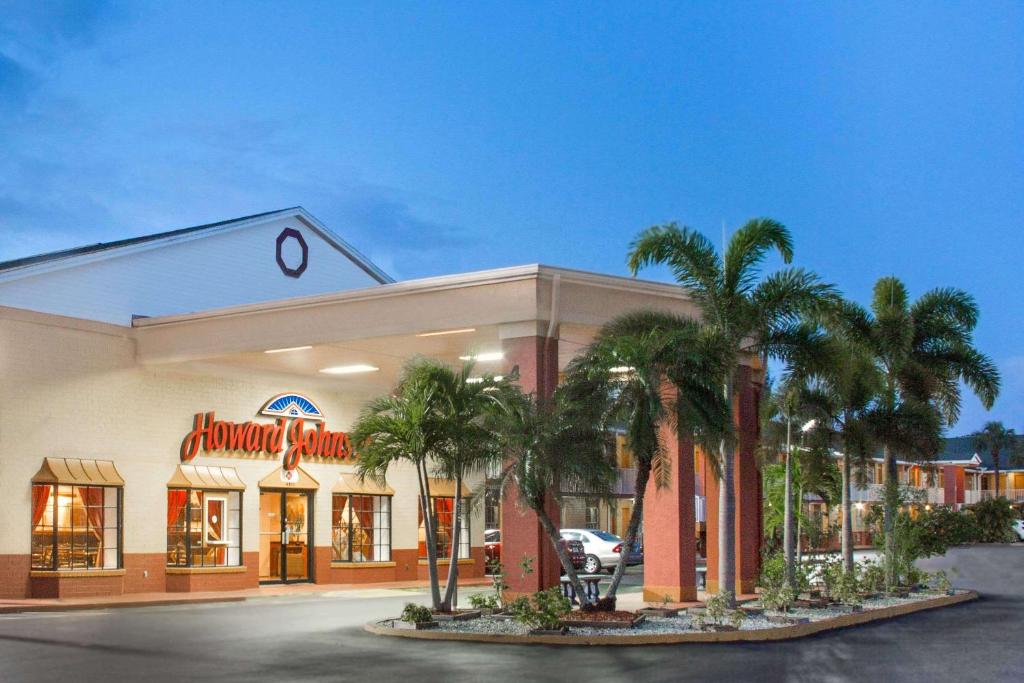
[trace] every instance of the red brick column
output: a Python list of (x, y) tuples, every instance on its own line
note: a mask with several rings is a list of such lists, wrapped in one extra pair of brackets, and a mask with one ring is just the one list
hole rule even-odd
[(956, 509), (965, 502), (965, 471), (963, 467), (956, 465), (943, 465), (944, 494), (943, 499), (945, 504), (951, 506)]
[(762, 532), (762, 494), (760, 476), (756, 460), (756, 451), (759, 434), (759, 417), (758, 412), (759, 390), (751, 380), (751, 368), (741, 367), (739, 389), (736, 399), (736, 411), (739, 442), (735, 467), (736, 518), (736, 594), (753, 593), (759, 576)]
[[(502, 504), (501, 513), (502, 551), (501, 556), (509, 593), (514, 594), (530, 593), (559, 583), (560, 564), (557, 556), (535, 513), (521, 508), (515, 491), (509, 489)], [(503, 340), (506, 372), (518, 365), (519, 371), (519, 383), (524, 391), (550, 397), (558, 383), (558, 339), (529, 336)], [(560, 510), (555, 500), (548, 500), (547, 513), (556, 525), (560, 526)], [(519, 565), (524, 556), (533, 558), (533, 573), (524, 577)]]
[[(759, 575), (762, 528), (762, 497), (760, 473), (757, 468), (755, 455), (758, 437), (758, 413), (759, 387), (751, 381), (752, 373), (750, 368), (743, 366), (738, 373), (737, 392), (733, 403), (738, 442), (735, 454), (734, 477), (736, 520), (736, 585), (733, 589), (737, 594), (752, 593)], [(717, 547), (719, 483), (709, 462), (705, 472), (707, 548), (707, 564), (706, 585), (708, 592), (714, 593), (719, 591)]]
[(694, 446), (689, 440), (679, 439), (671, 427), (664, 424), (661, 428), (662, 442), (669, 456), (671, 469), (671, 480), (669, 486), (659, 489), (651, 479), (646, 490), (643, 519), (645, 555), (643, 598), (649, 602), (662, 602), (666, 595), (671, 602), (696, 601), (696, 530), (694, 496)]

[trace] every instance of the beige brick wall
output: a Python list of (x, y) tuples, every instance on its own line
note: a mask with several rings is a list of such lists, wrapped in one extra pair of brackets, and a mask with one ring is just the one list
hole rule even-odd
[[(30, 547), (31, 480), (45, 457), (112, 459), (125, 482), (125, 553), (164, 552), (166, 528), (166, 484), (179, 461), (179, 448), (196, 412), (215, 411), (218, 418), (232, 421), (263, 420), (255, 415), (269, 397), (289, 390), (310, 396), (326, 415), (329, 430), (347, 430), (367, 397), (345, 393), (343, 382), (305, 378), (299, 375), (261, 374), (214, 365), (141, 366), (135, 362), (135, 346), (127, 330), (46, 316), (0, 314), (0, 487), (4, 512), (0, 517), (0, 554), (28, 554)], [(247, 488), (243, 498), (243, 550), (258, 550), (258, 482), (280, 466), (280, 457), (263, 455), (212, 457), (198, 456), (193, 463), (235, 467)], [(392, 548), (415, 548), (417, 543), (416, 480), (411, 468), (398, 468), (387, 477), (394, 492)], [(315, 544), (322, 547), (330, 544), (331, 489), (341, 472), (353, 472), (354, 466), (307, 459), (300, 465), (321, 484), (315, 498)], [(476, 507), (471, 524), (473, 546), (482, 545), (482, 508)]]

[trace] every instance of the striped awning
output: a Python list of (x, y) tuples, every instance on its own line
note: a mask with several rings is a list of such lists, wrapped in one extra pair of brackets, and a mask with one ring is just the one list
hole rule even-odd
[(32, 483), (43, 484), (62, 484), (102, 486), (124, 486), (124, 481), (117, 471), (112, 461), (102, 460), (67, 458), (44, 458), (42, 466), (32, 479)]
[(216, 490), (234, 490), (243, 491), (246, 487), (234, 468), (226, 467), (182, 464), (177, 466), (174, 474), (167, 484), (167, 488), (182, 488)]
[[(450, 479), (435, 478), (429, 478), (430, 497), (455, 497), (456, 485), (455, 481)], [(469, 488), (463, 481), (462, 486), (462, 497), (467, 498), (472, 494)]]
[(346, 493), (366, 495), (383, 495), (390, 496), (394, 495), (394, 491), (390, 486), (385, 483), (382, 485), (368, 477), (361, 481), (356, 474), (346, 474), (342, 473), (332, 489), (332, 493)]

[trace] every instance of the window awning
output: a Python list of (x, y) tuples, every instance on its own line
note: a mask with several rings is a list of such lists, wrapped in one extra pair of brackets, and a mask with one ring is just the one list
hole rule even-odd
[[(456, 485), (454, 480), (437, 478), (429, 478), (430, 497), (455, 497)], [(471, 492), (468, 486), (463, 481), (462, 488), (462, 497), (466, 498), (470, 496)]]
[(124, 486), (124, 481), (117, 471), (112, 461), (106, 460), (79, 459), (73, 458), (44, 458), (42, 466), (32, 479), (32, 483), (43, 484), (61, 484), (103, 486)]
[(394, 490), (386, 483), (382, 485), (376, 481), (368, 477), (361, 481), (357, 475), (343, 473), (332, 489), (332, 493), (346, 493), (366, 495), (383, 495), (390, 496), (394, 495)]
[(305, 471), (301, 467), (297, 467), (293, 470), (286, 473), (283, 466), (277, 468), (269, 474), (259, 481), (259, 488), (280, 488), (313, 491), (318, 490), (320, 486), (318, 482)]
[(177, 467), (173, 476), (167, 484), (168, 488), (183, 488), (217, 490), (235, 490), (242, 491), (246, 488), (234, 468), (226, 467), (182, 464)]

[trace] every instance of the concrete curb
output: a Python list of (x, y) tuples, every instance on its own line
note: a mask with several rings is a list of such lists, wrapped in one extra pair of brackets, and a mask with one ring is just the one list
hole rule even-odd
[(375, 635), (437, 641), (441, 640), (506, 644), (537, 644), (570, 646), (593, 645), (608, 645), (631, 646), (663, 644), (699, 643), (761, 642), (797, 639), (820, 633), (897, 617), (921, 611), (945, 607), (978, 599), (978, 594), (973, 590), (951, 596), (940, 596), (903, 605), (898, 605), (857, 613), (853, 613), (815, 622), (747, 631), (656, 634), (645, 636), (611, 635), (577, 636), (542, 636), (486, 634), (459, 632), (401, 630), (381, 625), (382, 621), (365, 624), (364, 630)]
[(156, 606), (191, 605), (199, 604), (220, 603), (243, 602), (250, 599), (241, 595), (232, 597), (216, 597), (198, 598), (189, 600), (169, 599), (129, 601), (101, 603), (62, 604), (20, 605), (0, 605), (0, 614), (34, 613), (43, 612), (61, 612), (145, 607)]

